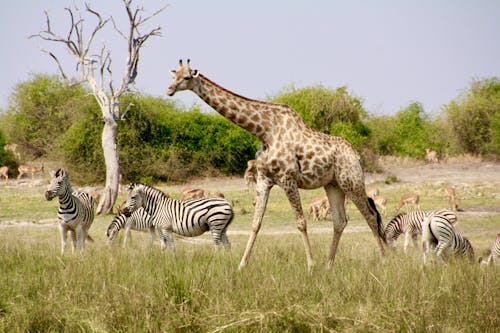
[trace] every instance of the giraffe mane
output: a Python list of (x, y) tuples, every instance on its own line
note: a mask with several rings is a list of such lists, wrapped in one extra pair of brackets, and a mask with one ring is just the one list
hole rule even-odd
[(200, 73), (199, 77), (220, 89), (238, 98), (239, 98), (243, 99), (247, 101), (261, 104), (279, 106), (283, 107), (284, 106), (289, 107), (289, 105), (281, 103), (278, 103), (265, 101), (253, 99), (240, 95), (229, 90), (221, 86)]

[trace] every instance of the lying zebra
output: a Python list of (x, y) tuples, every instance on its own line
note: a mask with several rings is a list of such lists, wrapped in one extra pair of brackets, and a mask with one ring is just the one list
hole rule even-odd
[(94, 209), (93, 211), (94, 202), (91, 196), (84, 192), (73, 192), (69, 180), (69, 174), (63, 169), (57, 169), (59, 170), (50, 172), (52, 179), (45, 193), (45, 198), (50, 201), (58, 195), (59, 201), (59, 207), (58, 211), (59, 227), (62, 239), (61, 252), (63, 255), (66, 247), (67, 233), (69, 231), (72, 242), (72, 250), (74, 254), (78, 242), (78, 247), (81, 253), (83, 253), (86, 239), (93, 242), (93, 239), (88, 235), (88, 231), (94, 220)]
[(455, 212), (447, 210), (434, 210), (430, 211), (413, 211), (398, 215), (391, 220), (386, 227), (384, 234), (387, 244), (393, 248), (396, 248), (396, 243), (397, 239), (401, 234), (405, 234), (404, 251), (406, 253), (410, 238), (411, 236), (415, 249), (418, 249), (418, 241), (417, 243), (418, 236), (422, 234), (422, 223), (425, 217), (432, 213), (437, 215), (444, 216), (450, 223), (455, 224), (457, 220)]
[(143, 208), (139, 208), (139, 209), (133, 212), (130, 217), (126, 217), (124, 213), (120, 211), (113, 219), (107, 229), (106, 234), (108, 244), (111, 244), (120, 230), (125, 226), (125, 235), (123, 243), (123, 247), (125, 247), (129, 237), (130, 237), (130, 230), (141, 231), (149, 231), (152, 239), (150, 243), (154, 243), (156, 236), (155, 228), (153, 224), (151, 217)]
[(467, 257), (472, 260), (474, 257), (474, 252), (469, 240), (459, 234), (449, 220), (442, 216), (434, 214), (429, 214), (425, 219), (422, 226), (422, 240), (424, 255), (424, 263), (426, 262), (430, 251), (431, 251), (439, 258), (445, 260), (448, 255), (452, 254), (458, 256)]
[(190, 237), (198, 236), (210, 230), (212, 235), (215, 246), (219, 248), (222, 243), (227, 251), (230, 251), (230, 243), (226, 234), (227, 228), (234, 218), (233, 210), (228, 201), (222, 198), (204, 198), (185, 201), (181, 201), (171, 198), (161, 191), (155, 188), (142, 184), (129, 184), (129, 191), (125, 205), (123, 209), (124, 216), (130, 216), (142, 206), (151, 217), (153, 224), (159, 233), (161, 241), (161, 248), (163, 251), (168, 243), (172, 251), (175, 251), (175, 245), (173, 239), (173, 232), (180, 235)]
[(497, 234), (497, 237), (492, 246), (490, 250), (490, 253), (487, 258), (483, 260), (482, 258), (478, 259), (481, 264), (499, 264), (500, 262), (500, 234)]

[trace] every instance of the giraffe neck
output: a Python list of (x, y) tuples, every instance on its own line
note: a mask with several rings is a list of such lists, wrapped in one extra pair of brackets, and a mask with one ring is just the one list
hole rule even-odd
[(266, 142), (267, 137), (271, 131), (271, 127), (276, 123), (275, 117), (278, 110), (285, 105), (249, 99), (231, 92), (211, 81), (207, 78), (200, 74), (199, 77), (199, 83), (191, 90), (195, 93), (210, 106), (223, 116), (240, 127), (251, 133), (263, 142)]

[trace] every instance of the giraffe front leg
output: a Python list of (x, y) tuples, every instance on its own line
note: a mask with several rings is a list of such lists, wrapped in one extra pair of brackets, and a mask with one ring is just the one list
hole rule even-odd
[(329, 256), (327, 262), (327, 269), (330, 270), (333, 266), (339, 242), (344, 229), (347, 224), (347, 220), (345, 212), (345, 194), (340, 188), (329, 185), (325, 186), (325, 190), (327, 194), (330, 206), (331, 213), (333, 218), (333, 226), (334, 232), (331, 246)]
[(298, 229), (301, 235), (304, 244), (306, 255), (308, 270), (311, 271), (314, 265), (310, 243), (307, 232), (307, 222), (304, 215), (301, 203), (300, 196), (297, 184), (295, 180), (291, 179), (287, 179), (282, 185), (283, 190), (284, 190), (291, 205), (295, 213), (297, 229)]
[(255, 197), (256, 197), (255, 210), (252, 226), (252, 232), (248, 240), (245, 251), (240, 263), (239, 268), (240, 270), (247, 265), (255, 242), (256, 238), (261, 226), (264, 213), (266, 209), (267, 203), (269, 197), (269, 193), (272, 187), (270, 181), (263, 177), (259, 174), (255, 188), (256, 192)]

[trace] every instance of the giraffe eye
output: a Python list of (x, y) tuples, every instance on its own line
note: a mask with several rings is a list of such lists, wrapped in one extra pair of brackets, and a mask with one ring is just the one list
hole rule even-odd
[(188, 80), (191, 79), (191, 76), (188, 76), (184, 77), (184, 80)]

